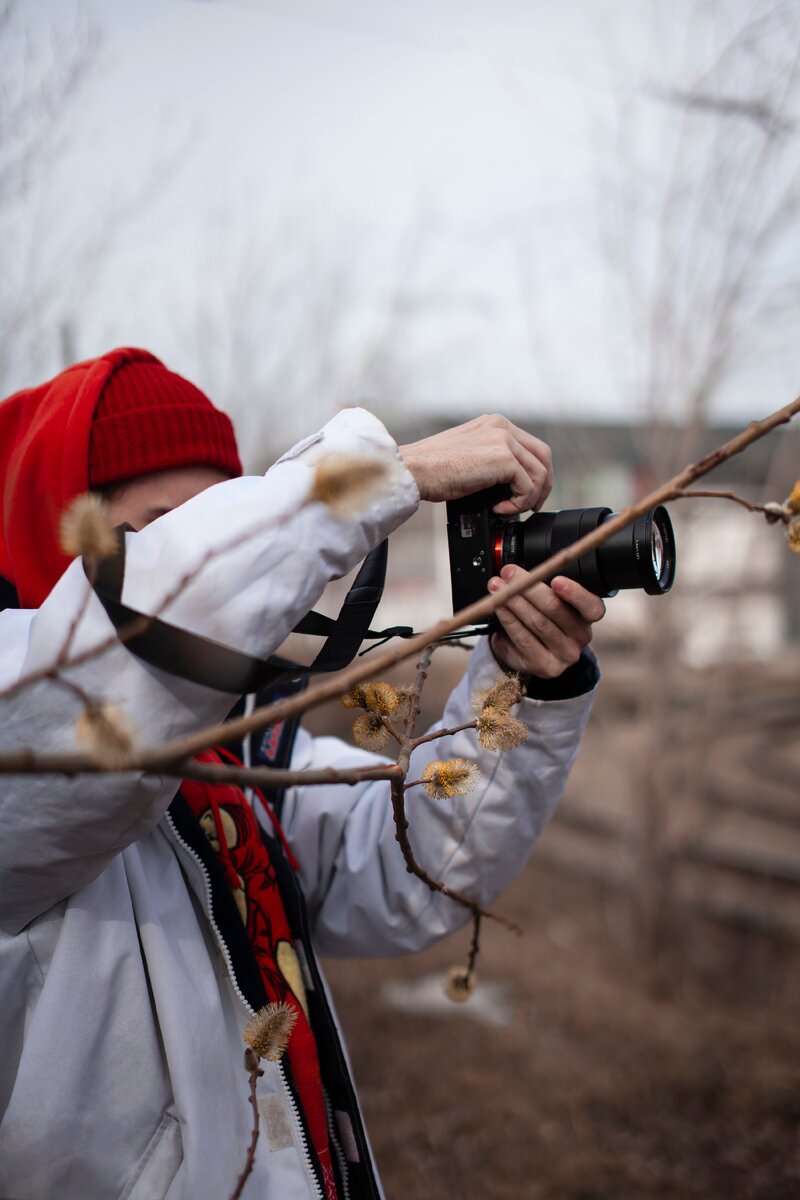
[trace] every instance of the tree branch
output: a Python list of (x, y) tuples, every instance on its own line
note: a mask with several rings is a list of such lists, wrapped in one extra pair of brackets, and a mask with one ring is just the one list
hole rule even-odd
[[(582, 555), (603, 544), (617, 532), (654, 507), (678, 498), (693, 482), (744, 450), (769, 432), (790, 421), (800, 410), (799, 398), (760, 421), (755, 422), (698, 462), (689, 465), (672, 478), (533, 570), (519, 573), (501, 592), (490, 594), (418, 635), (367, 657), (332, 677), (313, 684), (304, 692), (288, 697), (245, 716), (205, 728), (134, 755), (126, 765), (131, 770), (158, 772), (201, 751), (234, 738), (238, 739), (336, 698), (359, 683), (417, 654), (443, 637), (473, 623), (484, 621), (511, 598), (538, 582), (549, 580)], [(0, 774), (31, 771), (74, 774), (98, 769), (96, 763), (87, 755), (41, 755), (25, 750), (0, 755)]]
[(480, 945), (480, 937), (481, 914), (476, 912), (473, 916), (473, 931), (467, 966), (467, 978), (470, 980), (474, 972), (476, 961), (479, 953)]
[(258, 1066), (258, 1058), (250, 1051), (245, 1051), (245, 1064), (249, 1071), (249, 1100), (253, 1113), (253, 1126), (245, 1164), (229, 1200), (239, 1200), (246, 1182), (253, 1168), (256, 1148), (259, 1135), (259, 1113), (256, 1090), (258, 1078), (264, 1075), (264, 1071)]
[(312, 770), (297, 770), (262, 767), (238, 767), (233, 765), (201, 763), (191, 759), (175, 765), (164, 773), (180, 778), (189, 778), (211, 783), (232, 783), (240, 787), (251, 785), (262, 788), (283, 788), (295, 786), (313, 786), (333, 784), (355, 784), (366, 782), (395, 779), (398, 775), (398, 767), (393, 763), (347, 769), (323, 768)]
[[(154, 621), (160, 618), (171, 605), (210, 562), (241, 546), (278, 523), (278, 518), (269, 517), (209, 549), (176, 582), (155, 607), (152, 613), (139, 616), (94, 645), (71, 657), (68, 655), (75, 633), (93, 595), (93, 586), (88, 587), (84, 598), (69, 630), (63, 647), (54, 663), (22, 677), (0, 692), (0, 700), (7, 699), (24, 688), (48, 679), (53, 680), (61, 670), (74, 668), (102, 654), (120, 643), (124, 644), (148, 630)], [(96, 568), (96, 563), (89, 562), (89, 584), (93, 585), (93, 573)]]
[(424, 883), (430, 890), (446, 896), (470, 911), (476, 923), (482, 915), (495, 921), (517, 934), (522, 933), (518, 926), (501, 915), (484, 910), (478, 902), (449, 887), (441, 881), (435, 879), (416, 861), (408, 835), (409, 822), (405, 810), (405, 792), (407, 788), (406, 782), (411, 754), (417, 743), (412, 735), (420, 712), (420, 695), (426, 679), (435, 644), (428, 644), (418, 665), (417, 675), (409, 697), (409, 707), (405, 722), (404, 734), (396, 766), (398, 773), (391, 778), (391, 799), (396, 840), (401, 848), (407, 871)]
[(416, 749), (419, 746), (446, 736), (452, 736), (459, 732), (477, 727), (474, 720), (458, 726), (449, 728), (441, 728), (428, 733), (412, 740), (412, 749)]
[(755, 513), (763, 513), (768, 523), (775, 523), (781, 521), (788, 523), (794, 514), (788, 507), (776, 503), (764, 505), (753, 503), (731, 491), (724, 491), (689, 489), (684, 489), (676, 492), (675, 499), (715, 498), (726, 499), (736, 503)]

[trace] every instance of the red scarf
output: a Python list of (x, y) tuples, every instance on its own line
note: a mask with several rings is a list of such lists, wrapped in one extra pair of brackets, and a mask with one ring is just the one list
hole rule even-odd
[[(333, 1173), (319, 1063), (315, 1038), (308, 1019), (308, 1010), (300, 966), (272, 864), (259, 832), (254, 814), (242, 791), (234, 785), (210, 785), (184, 779), (180, 789), (219, 857), (255, 954), (269, 1001), (289, 1003), (299, 1013), (286, 1050), (308, 1130), (322, 1169), (326, 1200), (336, 1200), (337, 1194)], [(210, 750), (197, 756), (200, 762), (221, 762), (218, 754)]]

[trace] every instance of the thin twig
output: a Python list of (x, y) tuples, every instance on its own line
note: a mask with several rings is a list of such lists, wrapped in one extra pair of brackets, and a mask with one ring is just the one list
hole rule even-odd
[(471, 980), (474, 970), (480, 947), (479, 942), (482, 913), (478, 912), (473, 914), (473, 931), (467, 965), (467, 982)]
[(400, 746), (402, 744), (402, 737), (398, 731), (393, 726), (386, 717), (382, 717), (382, 723), (384, 727)]
[(85, 708), (90, 710), (99, 708), (99, 702), (94, 698), (79, 685), (58, 675), (54, 675), (52, 680), (54, 684), (60, 687), (81, 701)]
[(793, 515), (790, 509), (779, 504), (767, 505), (753, 503), (735, 493), (728, 491), (702, 490), (695, 489), (683, 489), (675, 493), (675, 499), (715, 498), (728, 500), (736, 503), (755, 513), (763, 513), (769, 523), (775, 523), (782, 520), (787, 524)]
[(341, 769), (331, 768), (322, 768), (311, 770), (297, 770), (262, 767), (238, 767), (234, 765), (201, 763), (191, 759), (172, 767), (164, 773), (180, 778), (189, 778), (212, 783), (232, 783), (242, 787), (249, 785), (265, 788), (283, 788), (293, 786), (314, 786), (330, 784), (356, 784), (364, 782), (387, 780), (397, 777), (398, 767), (393, 763)]
[(422, 881), (430, 890), (446, 896), (467, 909), (473, 914), (473, 919), (478, 916), (486, 917), (502, 925), (509, 930), (519, 935), (521, 931), (518, 925), (501, 915), (481, 908), (479, 903), (431, 876), (416, 861), (408, 836), (409, 823), (405, 812), (403, 783), (397, 780), (391, 780), (391, 797), (396, 839), (401, 848), (407, 871)]
[(154, 616), (143, 616), (116, 631), (100, 642), (66, 659), (59, 666), (55, 663), (27, 674), (0, 691), (0, 701), (6, 700), (26, 688), (41, 682), (54, 680), (56, 671), (61, 671), (78, 667), (89, 661), (100, 657), (121, 642), (125, 643), (147, 630), (155, 618)]
[(470, 911), (474, 917), (483, 915), (499, 923), (517, 934), (521, 933), (519, 926), (500, 915), (483, 910), (477, 902), (434, 878), (416, 861), (408, 835), (409, 824), (404, 803), (406, 786), (405, 782), (409, 768), (411, 754), (416, 744), (413, 736), (415, 725), (420, 713), (420, 697), (426, 680), (431, 658), (436, 646), (429, 643), (417, 665), (417, 675), (409, 696), (409, 705), (406, 717), (403, 740), (396, 764), (397, 774), (391, 778), (391, 800), (396, 839), (401, 849), (407, 870), (426, 885), (430, 890), (446, 896)]
[(63, 645), (57, 657), (52, 669), (55, 674), (67, 663), (72, 645), (78, 628), (86, 612), (93, 593), (93, 587), (97, 571), (97, 560), (87, 560), (87, 586), (81, 603), (71, 622)]
[[(264, 1072), (258, 1065), (257, 1059), (255, 1065), (249, 1070), (249, 1099), (253, 1112), (253, 1126), (245, 1164), (229, 1200), (239, 1200), (245, 1184), (253, 1168), (257, 1143), (259, 1135), (259, 1112), (256, 1091), (258, 1078), (263, 1076)], [(246, 1053), (246, 1063), (248, 1062), (247, 1051)]]
[(449, 728), (441, 728), (430, 732), (417, 738), (412, 739), (412, 749), (434, 740), (447, 736), (451, 736), (462, 731), (476, 728), (476, 721), (473, 720), (458, 726)]
[(430, 644), (425, 647), (421, 658), (417, 665), (417, 674), (410, 694), (404, 729), (405, 756), (406, 764), (411, 752), (414, 730), (421, 711), (421, 694), (426, 681), (429, 668), (436, 646)]
[[(155, 620), (159, 619), (169, 607), (210, 562), (232, 550), (236, 549), (280, 522), (277, 517), (270, 517), (207, 550), (179, 579), (149, 614), (143, 614), (113, 632), (106, 638), (72, 657), (67, 655), (79, 624), (93, 594), (93, 586), (90, 586), (73, 621), (64, 646), (55, 662), (49, 666), (30, 673), (20, 678), (0, 692), (0, 701), (8, 698), (24, 688), (46, 680), (54, 680), (59, 671), (77, 667), (103, 654), (121, 642), (124, 644), (146, 632)], [(92, 570), (96, 570), (96, 563), (89, 563), (89, 584), (93, 585)]]
[[(88, 569), (89, 573), (88, 584), (81, 602), (70, 624), (64, 641), (53, 664), (41, 672), (37, 673), (39, 677), (46, 678), (79, 698), (87, 709), (98, 708), (100, 704), (77, 684), (62, 677), (59, 672), (68, 660), (70, 650), (79, 625), (87, 609), (92, 593), (92, 584), (97, 566), (96, 560), (91, 560)], [(7, 693), (1, 692), (0, 699), (4, 698)], [(15, 685), (8, 692), (15, 690)]]

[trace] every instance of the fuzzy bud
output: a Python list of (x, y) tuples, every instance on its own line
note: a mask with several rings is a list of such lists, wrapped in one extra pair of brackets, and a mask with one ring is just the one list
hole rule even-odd
[(446, 996), (454, 1002), (466, 1002), (475, 989), (476, 979), (474, 973), (464, 966), (453, 966), (448, 971), (443, 989)]
[(384, 749), (390, 739), (390, 734), (384, 723), (383, 718), (378, 714), (370, 712), (362, 712), (355, 720), (352, 727), (352, 737), (356, 744), (364, 749), (375, 752), (379, 752)]
[(279, 1061), (286, 1049), (298, 1016), (297, 1010), (288, 1002), (267, 1004), (252, 1017), (245, 1028), (243, 1035), (245, 1041), (259, 1057), (275, 1062)]
[(65, 554), (72, 558), (84, 556), (88, 558), (103, 559), (113, 555), (117, 549), (117, 542), (110, 521), (106, 504), (97, 494), (85, 493), (76, 497), (62, 514), (60, 524), (60, 545)]
[(800, 514), (800, 480), (796, 481), (790, 494), (785, 503), (786, 507), (794, 514)]
[(116, 769), (125, 765), (131, 754), (133, 747), (133, 739), (121, 710), (101, 702), (85, 708), (78, 719), (75, 731), (76, 740), (85, 747), (98, 764), (108, 769)]
[(317, 464), (307, 503), (322, 503), (337, 517), (355, 516), (363, 512), (382, 490), (390, 475), (390, 459), (380, 457), (358, 457), (332, 453)]
[(358, 684), (342, 697), (342, 704), (349, 709), (360, 708), (368, 712), (383, 716), (390, 716), (398, 710), (400, 702), (400, 698), (396, 689), (387, 682), (375, 682), (364, 685)]
[(477, 715), (476, 728), (479, 742), (483, 748), (494, 751), (508, 751), (520, 745), (528, 738), (528, 727), (521, 721), (511, 716), (507, 711), (488, 705)]
[(397, 691), (393, 686), (386, 682), (367, 683), (365, 690), (366, 702), (365, 708), (369, 711), (384, 716), (389, 716), (397, 711), (400, 701)]
[(522, 699), (524, 693), (519, 674), (512, 673), (504, 676), (489, 687), (475, 692), (472, 698), (474, 711), (479, 712), (488, 707), (496, 708), (501, 711), (507, 712)]
[(468, 794), (477, 784), (480, 778), (480, 773), (476, 763), (462, 758), (455, 758), (447, 761), (438, 760), (431, 762), (424, 768), (421, 778), (422, 786), (428, 795), (436, 799), (448, 799)]

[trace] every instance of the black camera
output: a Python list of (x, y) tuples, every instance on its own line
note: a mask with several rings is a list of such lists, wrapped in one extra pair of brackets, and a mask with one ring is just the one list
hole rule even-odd
[[(447, 524), (454, 613), (487, 595), (487, 581), (510, 562), (530, 570), (615, 516), (607, 506), (534, 513), (526, 519), (495, 515), (493, 506), (509, 496), (509, 487), (502, 485), (447, 503)], [(671, 588), (675, 575), (675, 539), (668, 511), (660, 505), (613, 534), (605, 543), (575, 560), (558, 573), (571, 578), (598, 596), (611, 597), (622, 589), (642, 588), (648, 595), (662, 595)]]

